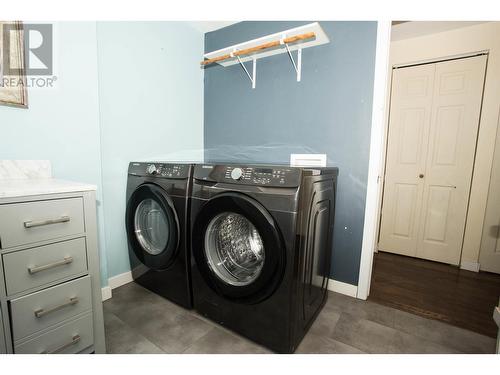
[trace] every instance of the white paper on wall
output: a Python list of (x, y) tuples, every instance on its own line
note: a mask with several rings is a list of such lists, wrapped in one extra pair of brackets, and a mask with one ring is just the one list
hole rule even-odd
[(290, 154), (290, 166), (301, 167), (307, 166), (320, 167), (326, 167), (327, 161), (327, 154)]

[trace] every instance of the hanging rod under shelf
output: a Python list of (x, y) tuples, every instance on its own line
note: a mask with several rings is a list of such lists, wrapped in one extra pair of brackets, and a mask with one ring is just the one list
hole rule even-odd
[(310, 32), (302, 34), (293, 36), (283, 39), (273, 41), (249, 48), (244, 49), (235, 51), (232, 53), (223, 55), (209, 59), (204, 60), (199, 63), (204, 66), (214, 63), (233, 58), (237, 56), (249, 55), (250, 54), (282, 45), (310, 39), (314, 39), (317, 35), (313, 32)]

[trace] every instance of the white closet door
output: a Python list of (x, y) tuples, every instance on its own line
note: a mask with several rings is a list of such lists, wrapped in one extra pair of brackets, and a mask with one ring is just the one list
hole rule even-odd
[(469, 197), (482, 99), (486, 61), (486, 55), (476, 57), (436, 63), (431, 128), (424, 180), (423, 206), (419, 227), (417, 257), (458, 265), (460, 261)]
[[(383, 250), (453, 264), (459, 264), (466, 217), (481, 105), (486, 61), (486, 56), (476, 57), (398, 69), (394, 72), (388, 144), (386, 174), (379, 248)], [(420, 97), (413, 99), (408, 95), (413, 82), (420, 82)], [(420, 113), (415, 118), (409, 125), (407, 113)], [(411, 163), (402, 163), (403, 155), (410, 155), (414, 158), (407, 158)], [(413, 133), (406, 131), (409, 126)]]
[(379, 249), (404, 255), (416, 256), (417, 239), (423, 189), (422, 179), (418, 178), (419, 174), (425, 169), (432, 105), (435, 65), (429, 64), (397, 69), (393, 71), (387, 155)]

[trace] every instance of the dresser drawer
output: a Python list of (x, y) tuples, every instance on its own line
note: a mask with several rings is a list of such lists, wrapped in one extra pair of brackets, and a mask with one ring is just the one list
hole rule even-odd
[(15, 342), (16, 341), (62, 321), (90, 310), (92, 309), (91, 294), (91, 284), (90, 275), (71, 281), (22, 297), (11, 300), (10, 304), (11, 310), (12, 333)]
[(29, 244), (45, 240), (55, 239), (66, 236), (82, 233), (85, 231), (84, 226), (83, 198), (71, 198), (69, 199), (63, 199), (38, 201), (23, 203), (0, 205), (0, 237), (2, 249), (8, 248), (20, 245)]
[(78, 238), (73, 240), (65, 241), (10, 253), (3, 255), (4, 268), (5, 274), (7, 293), (10, 295), (44, 285), (70, 276), (79, 274), (87, 270), (86, 247), (85, 238)]
[(72, 321), (21, 344), (15, 345), (13, 352), (23, 354), (36, 354), (40, 353), (53, 354), (73, 354), (81, 351), (93, 344), (93, 328), (92, 315), (88, 314), (84, 316)]

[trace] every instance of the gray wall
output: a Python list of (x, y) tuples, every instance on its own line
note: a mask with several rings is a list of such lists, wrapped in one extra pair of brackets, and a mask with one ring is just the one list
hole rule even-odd
[[(376, 41), (376, 22), (320, 22), (331, 41), (329, 44), (303, 50), (302, 81), (298, 83), (291, 62), (286, 54), (269, 57), (257, 62), (257, 87), (252, 91), (249, 79), (239, 65), (228, 67), (213, 66), (205, 70), (204, 105), (204, 131), (205, 157), (207, 161), (246, 161), (276, 163), (289, 163), (290, 153), (327, 153), (329, 165), (338, 166), (340, 170), (338, 188), (332, 269), (332, 277), (337, 280), (357, 285), (362, 238), (368, 167)], [(243, 22), (206, 34), (204, 51), (208, 52), (241, 42), (301, 25), (310, 22)]]

